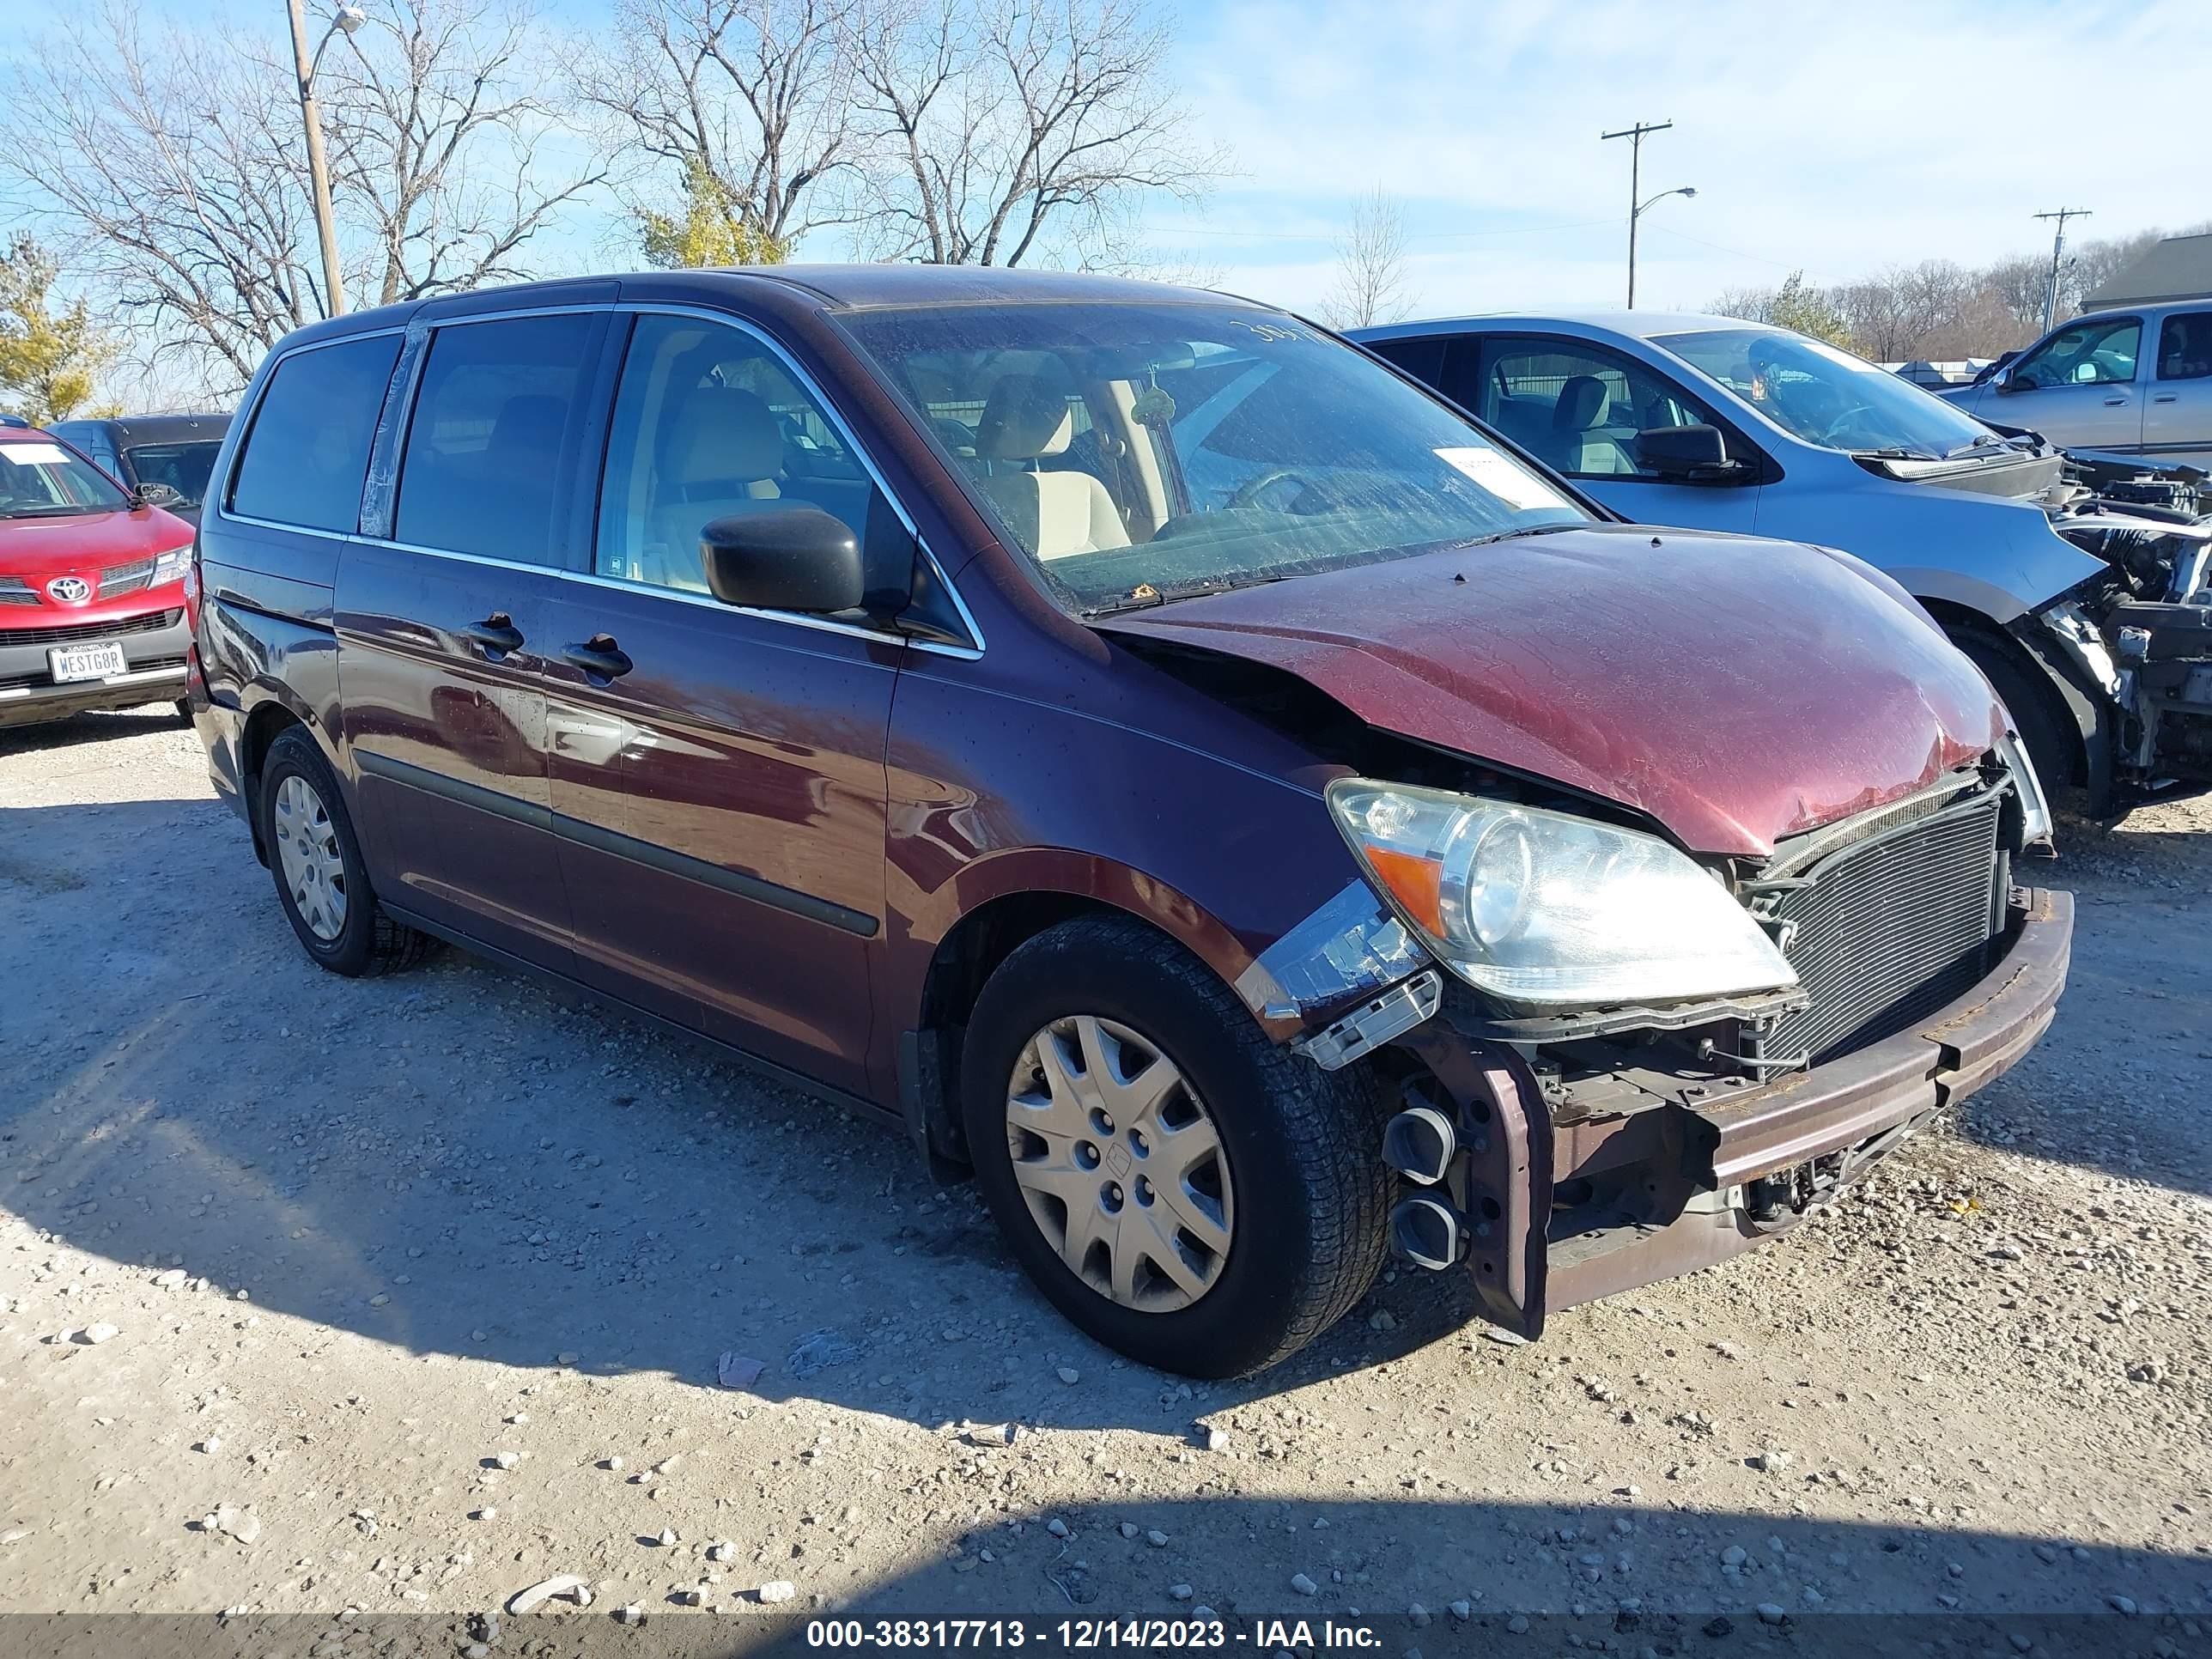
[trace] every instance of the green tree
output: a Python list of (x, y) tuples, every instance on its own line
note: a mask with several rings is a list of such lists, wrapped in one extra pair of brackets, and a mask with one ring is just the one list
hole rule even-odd
[(0, 256), (0, 387), (22, 416), (40, 425), (65, 419), (91, 402), (96, 374), (113, 356), (113, 349), (81, 298), (58, 313), (52, 309), (52, 289), (59, 272), (58, 264), (26, 234), (18, 232)]
[(1848, 349), (1855, 348), (1852, 335), (1846, 320), (1822, 289), (1807, 284), (1802, 270), (1792, 271), (1775, 292), (1768, 306), (1768, 321)]
[(695, 161), (686, 173), (684, 210), (678, 216), (641, 208), (635, 213), (645, 257), (653, 266), (665, 269), (704, 268), (783, 263), (788, 256), (788, 246), (747, 222), (735, 194), (706, 167)]

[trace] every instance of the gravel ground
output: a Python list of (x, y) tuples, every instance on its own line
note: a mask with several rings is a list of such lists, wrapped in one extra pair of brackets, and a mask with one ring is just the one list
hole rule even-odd
[[(1366, 1621), (1387, 1653), (1486, 1651), (1535, 1623), (1527, 1650), (1809, 1651), (1823, 1631), (1909, 1650), (2212, 1652), (2212, 805), (2142, 810), (2110, 833), (2075, 823), (2051, 881), (2080, 895), (2074, 981), (2050, 1036), (2018, 1069), (1885, 1164), (1833, 1216), (1725, 1267), (1559, 1316), (1538, 1346), (1490, 1340), (1449, 1283), (1400, 1273), (1315, 1348), (1259, 1380), (1198, 1388), (1122, 1362), (1075, 1335), (1009, 1267), (970, 1189), (936, 1190), (895, 1135), (453, 952), (404, 977), (356, 983), (315, 973), (295, 947), (240, 823), (210, 796), (196, 739), (167, 714), (138, 711), (0, 738), (0, 1613), (94, 1612), (420, 1616), (437, 1652), (495, 1632), (466, 1622), (552, 1574), (580, 1574), (592, 1601), (505, 1619), (501, 1644), (647, 1640), (604, 1613), (636, 1608), (661, 1640), (742, 1649), (830, 1609), (980, 1617), (1277, 1616)], [(718, 1385), (723, 1355), (762, 1362), (750, 1388)]]

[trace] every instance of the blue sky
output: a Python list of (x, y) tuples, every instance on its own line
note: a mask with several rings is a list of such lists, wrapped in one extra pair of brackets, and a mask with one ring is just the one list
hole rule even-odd
[[(1956, 5), (1857, 0), (1849, 7), (1703, 0), (1698, 5), (1495, 0), (1364, 6), (1195, 0), (1173, 9), (1181, 37), (1176, 70), (1199, 137), (1231, 152), (1232, 171), (1199, 213), (1163, 201), (1146, 215), (1145, 236), (1160, 254), (1218, 276), (1224, 286), (1282, 304), (1313, 306), (1329, 286), (1335, 238), (1360, 192), (1378, 185), (1401, 201), (1411, 228), (1414, 313), (1620, 302), (1628, 146), (1597, 136), (1641, 119), (1675, 123), (1644, 146), (1644, 192), (1694, 185), (1697, 198), (1663, 201), (1643, 222), (1638, 297), (1645, 306), (1695, 307), (1728, 287), (1772, 283), (1801, 265), (1814, 281), (1837, 282), (1887, 264), (1939, 256), (1971, 263), (2049, 245), (2033, 213), (2063, 204), (2097, 210), (2075, 234), (2096, 236), (2203, 219), (2211, 210), (2201, 85), (2212, 56), (2212, 5), (2202, 0)], [(580, 210), (544, 249), (544, 263), (564, 270), (607, 263), (612, 252), (605, 212)], [(49, 12), (0, 9), (0, 54), (21, 50)], [(283, 40), (279, 0), (221, 9)], [(580, 23), (605, 14), (592, 0), (561, 0), (553, 15)], [(148, 10), (205, 18), (210, 7), (148, 0)], [(836, 258), (842, 249), (827, 241), (802, 253)]]

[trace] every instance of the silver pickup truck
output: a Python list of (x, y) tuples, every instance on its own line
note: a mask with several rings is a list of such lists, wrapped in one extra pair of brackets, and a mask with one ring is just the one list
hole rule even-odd
[(1971, 384), (1936, 393), (1994, 427), (2031, 429), (2069, 451), (2084, 448), (2212, 466), (2212, 297), (2192, 301), (2095, 313), (2072, 319), (2015, 356), (2001, 360)]

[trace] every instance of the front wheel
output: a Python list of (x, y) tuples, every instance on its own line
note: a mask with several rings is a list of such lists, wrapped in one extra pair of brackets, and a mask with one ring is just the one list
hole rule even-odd
[(2002, 645), (1972, 629), (1962, 629), (1952, 634), (1953, 641), (1983, 672), (2007, 708), (2047, 799), (2055, 802), (2076, 781), (2081, 744), (2064, 713), (2063, 700), (2043, 676), (2041, 669), (2027, 670)]
[(1346, 1313), (1370, 1287), (1385, 1254), (1389, 1176), (1380, 1160), (1377, 1117), (1362, 1073), (1328, 1073), (1269, 1042), (1243, 1006), (1204, 965), (1132, 918), (1084, 917), (1047, 931), (1012, 952), (985, 987), (970, 1018), (962, 1062), (962, 1103), (971, 1153), (986, 1200), (1024, 1270), (1063, 1314), (1095, 1339), (1148, 1364), (1197, 1376), (1222, 1377), (1261, 1370), (1303, 1346)]

